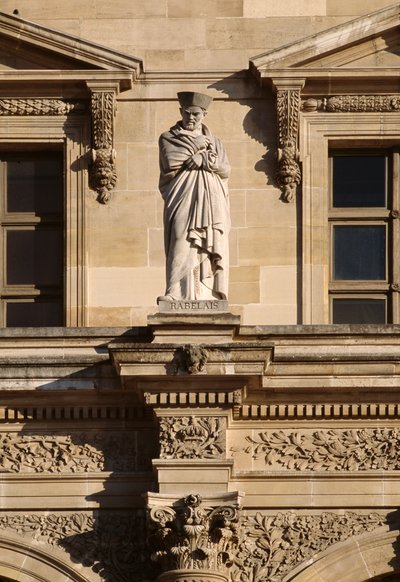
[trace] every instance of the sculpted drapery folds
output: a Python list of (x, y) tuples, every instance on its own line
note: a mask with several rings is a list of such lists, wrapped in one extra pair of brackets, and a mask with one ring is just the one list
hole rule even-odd
[(182, 120), (161, 136), (159, 141), (160, 155), (160, 190), (164, 200), (164, 237), (166, 257), (166, 294), (157, 300), (218, 299), (225, 300), (227, 296), (229, 255), (228, 242), (228, 235), (230, 227), (229, 204), (227, 185), (230, 168), (225, 150), (220, 140), (214, 136), (202, 122), (212, 98), (199, 93), (185, 92), (178, 94), (181, 110)]

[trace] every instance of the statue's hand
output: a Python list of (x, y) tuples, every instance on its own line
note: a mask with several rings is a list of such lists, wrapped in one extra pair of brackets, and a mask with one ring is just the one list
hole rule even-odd
[(196, 153), (185, 162), (185, 165), (186, 169), (191, 170), (196, 170), (201, 168), (203, 164), (203, 159), (201, 154), (200, 153)]
[(197, 136), (196, 135), (195, 142), (198, 149), (198, 150), (205, 149), (207, 148), (210, 142), (209, 138), (202, 134)]

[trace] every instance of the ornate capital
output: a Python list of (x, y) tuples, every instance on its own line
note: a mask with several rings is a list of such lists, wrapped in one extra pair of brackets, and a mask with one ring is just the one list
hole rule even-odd
[(91, 92), (92, 139), (92, 164), (90, 170), (90, 183), (92, 188), (98, 192), (98, 201), (105, 204), (110, 200), (112, 191), (116, 183), (117, 177), (115, 163), (114, 136), (114, 120), (116, 112), (116, 88), (90, 86)]
[(286, 202), (291, 202), (295, 197), (296, 190), (301, 181), (301, 172), (299, 161), (298, 141), (299, 137), (299, 122), (301, 99), (301, 90), (304, 84), (303, 80), (297, 81), (290, 80), (284, 80), (274, 81), (276, 93), (278, 144), (278, 160), (277, 181), (282, 192), (282, 200)]
[[(154, 506), (149, 508), (149, 541), (152, 560), (159, 563), (164, 574), (159, 579), (168, 581), (183, 580), (208, 582), (207, 572), (219, 574), (222, 581), (230, 566), (232, 565), (238, 542), (238, 508), (233, 505), (222, 505), (215, 508), (203, 505), (201, 495), (191, 494), (171, 506)], [(192, 576), (194, 569), (202, 574), (200, 578)], [(179, 571), (183, 574), (187, 574), (187, 578), (176, 575), (175, 571)]]

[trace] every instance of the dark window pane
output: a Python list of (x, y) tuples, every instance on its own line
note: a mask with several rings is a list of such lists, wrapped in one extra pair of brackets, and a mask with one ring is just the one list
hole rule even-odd
[(7, 256), (7, 263), (6, 284), (11, 285), (61, 286), (62, 282), (63, 246), (61, 229), (37, 229), (35, 230), (8, 230), (6, 234)]
[(333, 232), (334, 244), (333, 242), (334, 253), (333, 276), (335, 280), (385, 280), (386, 276), (386, 229), (384, 225), (358, 226), (334, 226)]
[(381, 155), (379, 156), (333, 156), (333, 207), (386, 207), (387, 161), (386, 156)]
[(6, 302), (6, 326), (11, 327), (30, 327), (53, 326), (63, 326), (63, 312), (61, 300), (55, 301), (16, 302)]
[(62, 212), (62, 163), (60, 155), (51, 153), (39, 157), (24, 155), (19, 158), (7, 160), (7, 211), (33, 213), (40, 215), (44, 213), (51, 214)]
[(386, 323), (386, 312), (385, 305), (386, 301), (383, 299), (332, 299), (332, 322), (337, 324), (344, 323), (368, 323), (382, 324)]

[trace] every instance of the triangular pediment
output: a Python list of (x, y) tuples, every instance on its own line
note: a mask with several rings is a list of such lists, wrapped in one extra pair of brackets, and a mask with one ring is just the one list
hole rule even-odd
[(3, 77), (9, 71), (59, 71), (63, 72), (95, 71), (107, 73), (121, 71), (123, 80), (122, 88), (127, 88), (129, 75), (132, 79), (138, 76), (142, 66), (141, 60), (100, 45), (23, 19), (17, 16), (0, 12), (0, 72)]
[(367, 70), (379, 69), (381, 73), (383, 69), (387, 69), (387, 74), (393, 74), (393, 69), (400, 69), (400, 3), (387, 8), (383, 9), (316, 34), (286, 46), (263, 53), (251, 59), (251, 68), (257, 76), (266, 77), (274, 76), (274, 72), (283, 71), (292, 71), (298, 76), (302, 75), (306, 77), (319, 69), (328, 75), (333, 71), (342, 71), (344, 76), (353, 74), (354, 69)]

